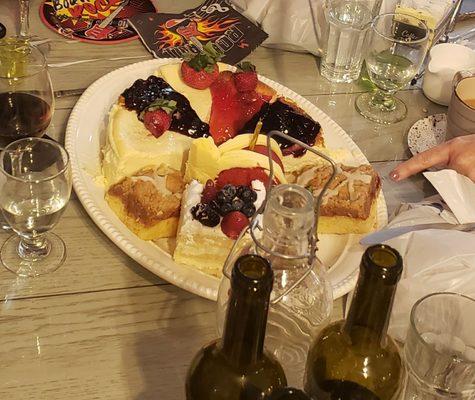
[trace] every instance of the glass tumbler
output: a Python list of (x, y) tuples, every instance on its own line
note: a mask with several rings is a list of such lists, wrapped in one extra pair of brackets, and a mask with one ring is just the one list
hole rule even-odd
[(475, 300), (469, 297), (454, 293), (433, 293), (422, 298), (413, 306), (410, 318), (410, 324), (404, 348), (405, 358), (408, 371), (408, 379), (404, 399), (419, 400), (457, 399), (462, 400), (475, 399)]

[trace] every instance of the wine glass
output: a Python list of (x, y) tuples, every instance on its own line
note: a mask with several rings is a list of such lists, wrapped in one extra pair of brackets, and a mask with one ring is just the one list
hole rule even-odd
[[(52, 117), (54, 106), (54, 98), (52, 86), (45, 58), (37, 48), (28, 44), (27, 40), (19, 38), (0, 39), (0, 150), (12, 142), (23, 137), (42, 136), (49, 125)], [(8, 229), (7, 225), (0, 214), (0, 228)]]
[(3, 245), (0, 252), (0, 260), (7, 269), (21, 276), (36, 276), (54, 271), (65, 261), (65, 244), (59, 236), (49, 232), (57, 223), (62, 214), (69, 199), (71, 191), (71, 175), (69, 157), (65, 149), (55, 141), (41, 138), (24, 138), (9, 144), (0, 155), (0, 207), (6, 220), (16, 234), (10, 237)]
[(20, 20), (20, 29), (19, 34), (21, 37), (25, 37), (25, 38), (29, 36), (29, 16), (30, 0), (19, 0), (19, 4), (20, 10), (19, 8)]
[(391, 124), (403, 120), (407, 114), (407, 108), (403, 101), (394, 97), (394, 93), (406, 86), (417, 73), (425, 57), (428, 45), (429, 30), (423, 21), (410, 15), (389, 13), (376, 16), (372, 22), (368, 40), (368, 53), (365, 59), (368, 72), (370, 78), (377, 88), (374, 92), (363, 93), (356, 100), (355, 106), (360, 114), (373, 121), (385, 124)]

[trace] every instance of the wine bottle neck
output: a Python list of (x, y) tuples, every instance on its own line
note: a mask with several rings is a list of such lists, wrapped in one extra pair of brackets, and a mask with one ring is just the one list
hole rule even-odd
[(222, 341), (222, 350), (225, 355), (232, 364), (239, 368), (255, 363), (262, 358), (269, 303), (269, 295), (265, 298), (261, 298), (241, 291), (236, 289), (231, 292), (224, 329)]
[(389, 286), (373, 275), (368, 274), (365, 276), (360, 276), (349, 311), (345, 325), (345, 329), (352, 339), (356, 342), (370, 342), (383, 344), (386, 337), (390, 315), (394, 298), (396, 288), (396, 284)]

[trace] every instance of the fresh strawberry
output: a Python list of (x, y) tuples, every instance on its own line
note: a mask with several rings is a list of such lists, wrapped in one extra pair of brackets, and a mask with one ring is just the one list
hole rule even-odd
[[(255, 145), (252, 151), (268, 156), (268, 153), (267, 146), (263, 145)], [(271, 151), (271, 156), (273, 161), (276, 163), (284, 170), (283, 164), (282, 161), (277, 155), (274, 151)], [(247, 148), (245, 149), (249, 150), (249, 148)]]
[(258, 81), (258, 79), (255, 66), (249, 62), (243, 62), (237, 65), (237, 71), (234, 75), (234, 79), (237, 90), (241, 92), (252, 91), (256, 89)]
[(206, 204), (211, 202), (211, 201), (215, 199), (218, 191), (213, 181), (211, 179), (206, 182), (206, 183), (203, 189), (201, 197), (201, 202)]
[(176, 101), (159, 98), (153, 102), (142, 111), (139, 116), (139, 119), (142, 120), (147, 130), (149, 130), (154, 137), (158, 138), (170, 127), (172, 119), (172, 115), (176, 108)]
[(241, 116), (243, 120), (247, 122), (249, 120), (261, 109), (265, 101), (258, 95), (258, 93), (253, 90), (252, 91), (240, 92), (239, 97), (241, 108)]
[(205, 89), (211, 86), (211, 85), (217, 78), (219, 74), (217, 63), (222, 56), (222, 53), (216, 50), (211, 42), (208, 42), (203, 48), (201, 52), (197, 54), (192, 53), (184, 56), (184, 60), (181, 65), (181, 74), (184, 82), (191, 87), (198, 89)]
[(221, 229), (223, 233), (231, 239), (236, 240), (241, 232), (249, 225), (249, 220), (246, 215), (239, 211), (232, 211), (224, 216), (221, 222)]

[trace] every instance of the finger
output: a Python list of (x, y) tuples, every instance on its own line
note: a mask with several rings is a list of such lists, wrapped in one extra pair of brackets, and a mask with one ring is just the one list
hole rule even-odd
[(444, 143), (433, 148), (420, 153), (408, 160), (398, 165), (390, 174), (391, 179), (397, 181), (402, 180), (417, 173), (439, 164), (448, 164), (450, 152), (448, 143)]

